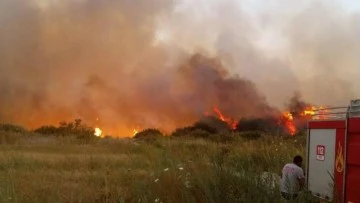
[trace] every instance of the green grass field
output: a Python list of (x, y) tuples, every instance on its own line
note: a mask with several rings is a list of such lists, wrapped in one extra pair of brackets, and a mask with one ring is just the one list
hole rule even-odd
[[(278, 188), (267, 187), (266, 183), (260, 181), (261, 172), (267, 171), (279, 174), (284, 164), (291, 161), (294, 155), (299, 154), (304, 156), (306, 143), (305, 136), (290, 137), (281, 137), (265, 136), (256, 140), (249, 140), (235, 139), (230, 142), (216, 142), (203, 139), (164, 137), (151, 142), (131, 139), (97, 139), (84, 143), (73, 137), (61, 137), (37, 135), (32, 133), (0, 131), (0, 202), (7, 202), (278, 202), (282, 201)], [(305, 202), (310, 199), (306, 194), (298, 198), (298, 202)]]

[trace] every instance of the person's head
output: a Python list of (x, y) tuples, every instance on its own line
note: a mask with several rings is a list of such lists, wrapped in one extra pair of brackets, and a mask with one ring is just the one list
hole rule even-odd
[(300, 167), (302, 166), (302, 162), (303, 160), (301, 156), (300, 155), (296, 155), (293, 159), (293, 163)]

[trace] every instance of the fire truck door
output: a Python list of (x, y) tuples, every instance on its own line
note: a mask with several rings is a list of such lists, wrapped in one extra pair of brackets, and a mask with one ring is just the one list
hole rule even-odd
[(333, 184), (335, 152), (336, 129), (310, 129), (309, 143), (308, 166), (308, 189), (316, 196), (326, 199), (332, 200), (333, 196)]

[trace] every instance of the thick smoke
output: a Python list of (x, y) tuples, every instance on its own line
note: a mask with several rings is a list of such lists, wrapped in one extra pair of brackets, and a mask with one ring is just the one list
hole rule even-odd
[[(300, 117), (304, 110), (311, 110), (311, 106), (313, 105), (307, 103), (304, 101), (303, 101), (301, 96), (299, 92), (295, 92), (294, 96), (290, 99), (287, 105), (288, 112), (289, 111), (292, 115), (294, 117)], [(309, 108), (310, 106), (310, 109), (307, 108)]]
[[(197, 1), (193, 3), (185, 1), (166, 17), (159, 26), (172, 37), (167, 43), (172, 47), (175, 45), (194, 52), (204, 49), (226, 61), (232, 67), (231, 73), (241, 75), (255, 82), (272, 104), (283, 108), (283, 103), (291, 97), (294, 91), (300, 91), (304, 99), (310, 103), (332, 105), (347, 105), (349, 100), (357, 97), (357, 90), (360, 86), (360, 82), (357, 78), (360, 74), (360, 60), (357, 56), (360, 52), (360, 39), (358, 38), (360, 29), (359, 14), (348, 10), (350, 6), (343, 7), (344, 2), (332, 0), (328, 1), (290, 1), (284, 0), (266, 1), (262, 0), (246, 1), (224, 0), (226, 1)], [(353, 4), (359, 4), (348, 0)]]
[(356, 89), (360, 87), (358, 79), (360, 60), (357, 56), (360, 50), (358, 14), (341, 10), (332, 0), (325, 3), (299, 3), (289, 4), (279, 0), (267, 9), (254, 11), (254, 5), (233, 0), (217, 1), (162, 0), (138, 1), (52, 0), (2, 0), (0, 6), (0, 122), (15, 122), (32, 128), (46, 124), (56, 124), (60, 121), (81, 118), (86, 122), (104, 128), (105, 132), (128, 136), (133, 128), (158, 127), (167, 131), (191, 123), (216, 105), (225, 114), (235, 118), (272, 114), (276, 112), (271, 106), (283, 107), (285, 101), (297, 90), (301, 92), (305, 100), (314, 103), (332, 105), (347, 104), (348, 100), (355, 97)]
[[(238, 77), (231, 77), (218, 59), (214, 58), (210, 58), (200, 54), (195, 54), (186, 58), (184, 62), (174, 69), (165, 71), (164, 73), (155, 73), (150, 77), (131, 83), (131, 90), (119, 90), (115, 87), (111, 87), (106, 81), (96, 76), (90, 77), (84, 89), (82, 104), (79, 109), (84, 117), (89, 118), (95, 115), (102, 115), (102, 118), (109, 118), (101, 125), (116, 125), (116, 122), (112, 123), (110, 118), (114, 118), (118, 122), (122, 124), (119, 128), (124, 128), (131, 126), (143, 128), (148, 127), (155, 127), (167, 131), (173, 130), (177, 127), (187, 125), (194, 122), (205, 114), (214, 114), (213, 109), (215, 107), (219, 109), (227, 116), (238, 119), (242, 117), (259, 117), (271, 115), (276, 115), (278, 112), (267, 104), (266, 100), (258, 91), (252, 82)], [(106, 112), (100, 112), (93, 108), (100, 101), (105, 101), (99, 103), (106, 105), (96, 108)]]

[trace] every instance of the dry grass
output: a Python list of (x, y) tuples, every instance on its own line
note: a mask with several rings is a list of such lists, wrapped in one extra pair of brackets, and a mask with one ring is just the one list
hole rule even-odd
[[(281, 198), (277, 189), (267, 189), (259, 180), (261, 173), (266, 170), (272, 172), (279, 173), (283, 165), (287, 162), (296, 154), (304, 154), (304, 137), (287, 139), (270, 137), (254, 141), (239, 140), (224, 144), (199, 139), (177, 138), (163, 138), (150, 143), (133, 141), (128, 139), (120, 140), (113, 139), (103, 140), (97, 140), (91, 143), (84, 144), (72, 138), (59, 138), (22, 134), (10, 132), (0, 132), (1, 143), (0, 148), (0, 202), (168, 202), (280, 202)], [(304, 201), (305, 196), (299, 199), (300, 203)]]

